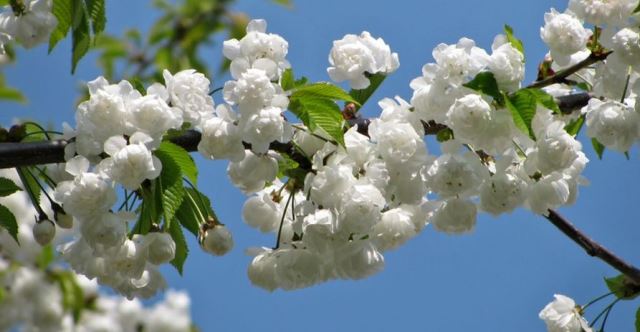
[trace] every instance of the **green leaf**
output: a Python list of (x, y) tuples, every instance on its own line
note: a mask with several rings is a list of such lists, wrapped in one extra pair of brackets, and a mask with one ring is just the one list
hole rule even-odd
[(89, 23), (87, 10), (83, 1), (81, 0), (73, 0), (72, 48), (72, 74), (74, 73), (78, 62), (88, 52), (91, 42), (91, 38), (89, 28)]
[(176, 222), (172, 222), (169, 227), (169, 233), (176, 245), (175, 256), (171, 263), (175, 267), (181, 276), (183, 273), (183, 267), (187, 257), (188, 253), (188, 248), (180, 223)]
[(89, 17), (91, 21), (92, 29), (94, 36), (100, 34), (104, 29), (106, 25), (106, 16), (105, 5), (104, 0), (85, 0)]
[(133, 77), (129, 78), (129, 81), (137, 91), (144, 95), (146, 94), (146, 90), (143, 84), (139, 78), (137, 77)]
[(36, 257), (36, 263), (38, 267), (42, 270), (44, 270), (53, 262), (55, 258), (55, 254), (53, 248), (51, 244), (49, 244), (44, 247), (43, 247), (41, 251)]
[(640, 2), (637, 7), (634, 9), (633, 14), (635, 14), (639, 12), (640, 12)]
[(531, 124), (536, 112), (537, 104), (537, 94), (529, 89), (523, 89), (517, 91), (512, 95), (507, 98), (507, 107), (511, 113), (516, 127), (525, 133), (534, 140), (536, 139)]
[(166, 150), (159, 149), (154, 152), (156, 156), (162, 163), (162, 170), (160, 176), (153, 182), (156, 182), (156, 194), (160, 197), (162, 213), (166, 224), (172, 221), (176, 212), (180, 206), (184, 197), (185, 192), (182, 182), (182, 174), (181, 169), (178, 163)]
[(288, 156), (287, 154), (281, 153), (281, 155), (280, 153), (281, 159), (278, 160), (278, 173), (277, 177), (280, 178), (287, 176), (287, 172), (290, 170), (298, 168), (299, 164)]
[(290, 97), (292, 99), (305, 99), (310, 98), (319, 99), (340, 100), (348, 102), (352, 102), (358, 104), (360, 103), (341, 88), (335, 85), (329, 83), (319, 82), (321, 83), (316, 83), (299, 87), (294, 91)]
[(463, 86), (490, 96), (500, 105), (504, 105), (504, 96), (500, 91), (496, 80), (493, 73), (489, 72), (482, 72), (478, 74), (477, 73), (476, 77), (469, 82), (463, 85)]
[(281, 82), (280, 84), (282, 88), (286, 91), (293, 89), (295, 86), (294, 76), (293, 72), (291, 68), (287, 68), (283, 73), (281, 78)]
[(523, 44), (521, 40), (515, 37), (512, 27), (508, 25), (504, 25), (504, 29), (507, 39), (513, 47), (517, 49), (524, 57), (524, 49)]
[(23, 190), (18, 186), (11, 180), (7, 178), (1, 177), (0, 178), (0, 197), (8, 196), (18, 191)]
[(197, 208), (199, 208), (195, 201), (197, 198), (191, 196), (194, 194), (187, 189), (186, 188), (187, 192), (183, 201), (181, 205), (175, 214), (175, 217), (183, 227), (190, 231), (193, 235), (198, 236), (199, 231), (201, 222), (205, 221), (201, 219), (206, 216), (202, 216), (198, 212)]
[(74, 321), (77, 322), (80, 318), (81, 313), (84, 307), (84, 292), (77, 282), (74, 272), (68, 271), (56, 271), (50, 275), (59, 285), (62, 295), (63, 308), (66, 310), (71, 311)]
[[(24, 177), (27, 183), (23, 183), (24, 188), (31, 191), (36, 200), (35, 204), (40, 204), (41, 189), (40, 185), (35, 181), (37, 181), (34, 177), (30, 175), (25, 171), (25, 175)], [(36, 172), (32, 172), (33, 175)]]
[(567, 133), (574, 137), (577, 136), (584, 124), (585, 120), (585, 116), (581, 115), (580, 117), (572, 121), (568, 124), (564, 128)]
[(72, 0), (53, 0), (52, 9), (52, 13), (56, 18), (58, 22), (57, 26), (52, 32), (50, 36), (48, 52), (50, 53), (54, 49), (58, 42), (66, 37), (70, 29), (73, 18), (73, 9)]
[(292, 7), (292, 1), (290, 0), (272, 0), (274, 3), (290, 8)]
[[(635, 324), (635, 326), (636, 332), (640, 332), (640, 309), (639, 307), (636, 313)], [(638, 9), (635, 10), (638, 11)], [(640, 9), (640, 6), (639, 7)]]
[(151, 225), (159, 223), (161, 216), (161, 208), (162, 210), (161, 202), (156, 192), (157, 181), (152, 181), (150, 186), (144, 186), (139, 190), (142, 198), (142, 202), (139, 206), (138, 211), (139, 216), (137, 221), (130, 233), (130, 237), (134, 234), (147, 234), (151, 229)]
[(617, 298), (622, 299), (628, 300), (633, 299), (639, 295), (640, 295), (640, 286), (636, 285), (625, 276), (622, 274), (615, 277), (609, 278), (605, 278), (605, 281), (608, 288)]
[(370, 85), (364, 89), (352, 89), (349, 93), (357, 103), (357, 108), (365, 104), (368, 100), (375, 92), (379, 87), (386, 77), (386, 75), (382, 73), (378, 73), (369, 76)]
[(6, 86), (2, 86), (1, 88), (0, 86), (0, 99), (1, 99), (22, 103), (26, 103), (26, 99), (22, 93), (18, 90), (17, 89)]
[(156, 150), (156, 155), (162, 154), (164, 158), (169, 158), (173, 160), (178, 166), (182, 175), (187, 177), (194, 185), (198, 183), (197, 182), (198, 170), (193, 159), (189, 153), (183, 148), (173, 143), (167, 141), (163, 141), (160, 146), (158, 150)]
[(18, 236), (17, 238), (18, 232), (18, 225), (14, 215), (6, 206), (0, 205), (0, 227), (4, 228), (18, 244), (19, 243)]
[(321, 128), (332, 138), (341, 145), (344, 145), (344, 120), (340, 109), (336, 103), (330, 99), (310, 98), (304, 98), (292, 99), (290, 106), (290, 110), (303, 121), (303, 122), (312, 132), (317, 128)]
[(601, 143), (595, 138), (593, 138), (591, 139), (592, 145), (599, 159), (602, 160), (602, 157), (605, 150), (605, 146)]
[(551, 95), (545, 92), (545, 90), (530, 88), (525, 89), (529, 91), (536, 96), (537, 102), (544, 107), (550, 110), (556, 114), (563, 114), (556, 102), (555, 98)]
[(437, 133), (436, 137), (438, 142), (440, 142), (440, 143), (448, 141), (454, 138), (454, 134), (452, 130), (449, 128), (443, 128)]

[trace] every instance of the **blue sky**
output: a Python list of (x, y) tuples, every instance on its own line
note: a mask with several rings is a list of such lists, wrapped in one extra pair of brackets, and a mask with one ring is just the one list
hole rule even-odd
[[(481, 213), (475, 233), (463, 236), (448, 236), (429, 228), (402, 248), (385, 254), (386, 268), (382, 273), (362, 281), (335, 281), (298, 291), (269, 293), (250, 285), (245, 272), (250, 259), (243, 250), (252, 246), (273, 246), (274, 238), (260, 234), (242, 223), (241, 210), (245, 197), (228, 182), (225, 162), (210, 162), (196, 156), (200, 166), (201, 187), (210, 197), (219, 216), (233, 232), (237, 247), (224, 258), (205, 255), (191, 238), (192, 249), (182, 277), (169, 268), (163, 269), (171, 287), (188, 290), (192, 298), (193, 319), (203, 331), (470, 331), (541, 331), (545, 327), (536, 315), (555, 293), (567, 294), (581, 304), (607, 292), (601, 278), (618, 274), (613, 269), (586, 254), (544, 219), (521, 209), (497, 219)], [(409, 81), (419, 75), (422, 65), (432, 61), (431, 50), (439, 43), (454, 43), (463, 36), (474, 39), (482, 47), (489, 49), (493, 39), (506, 22), (512, 26), (525, 45), (529, 81), (533, 79), (536, 65), (546, 51), (538, 33), (545, 13), (552, 7), (564, 11), (567, 1), (536, 0), (530, 1), (489, 0), (425, 1), (338, 0), (314, 1), (294, 0), (294, 9), (285, 9), (265, 0), (240, 2), (234, 7), (254, 18), (266, 18), (270, 30), (289, 40), (289, 59), (296, 73), (317, 80), (327, 80), (327, 56), (332, 42), (346, 34), (367, 30), (377, 37), (382, 37), (400, 57), (400, 69), (387, 79), (373, 100), (397, 95), (410, 99)], [(640, 212), (637, 208), (640, 178), (637, 147), (632, 151), (630, 162), (619, 154), (607, 151), (603, 161), (598, 160), (590, 146), (586, 144), (584, 149), (591, 161), (584, 174), (591, 182), (591, 186), (581, 188), (578, 204), (559, 210), (581, 229), (632, 263), (640, 264)], [(25, 117), (60, 126), (61, 121), (72, 121), (78, 85), (99, 75), (93, 55), (82, 60), (76, 76), (70, 76), (70, 49), (66, 40), (49, 56), (44, 46), (19, 54), (19, 62), (6, 69), (7, 82), (22, 89), (31, 101), (26, 105), (1, 103), (0, 122), (6, 126), (13, 117)], [(109, 1), (107, 30), (117, 34), (134, 24), (145, 31), (155, 15), (147, 15), (151, 7), (147, 1)], [(610, 331), (631, 331), (638, 301), (618, 304), (607, 323)], [(218, 45), (206, 50), (205, 56), (212, 65), (219, 63), (222, 55)], [(372, 102), (366, 106), (366, 114), (374, 116), (379, 110)], [(221, 86), (226, 78), (213, 77), (214, 86)], [(588, 312), (587, 318), (595, 317), (597, 310)]]

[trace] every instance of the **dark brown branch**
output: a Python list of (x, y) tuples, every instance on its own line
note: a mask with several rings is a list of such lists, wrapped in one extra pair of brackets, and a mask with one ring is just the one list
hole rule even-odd
[(613, 52), (609, 51), (607, 52), (593, 52), (585, 59), (574, 65), (562, 70), (555, 74), (545, 79), (530, 84), (527, 88), (540, 88), (548, 86), (553, 84), (560, 83), (566, 83), (569, 76), (591, 65), (604, 60)]
[[(0, 168), (9, 168), (65, 162), (64, 157), (64, 151), (65, 147), (69, 142), (65, 140), (55, 140), (51, 141), (46, 141), (15, 143), (0, 143)], [(173, 143), (180, 146), (189, 152), (197, 151), (197, 147), (201, 137), (201, 133), (194, 130), (189, 130), (179, 136), (173, 137), (169, 140)], [(311, 165), (308, 159), (295, 150), (292, 144), (286, 143), (274, 142), (270, 144), (270, 149), (279, 152), (288, 154), (294, 160), (304, 169), (310, 169)], [(250, 144), (245, 143), (245, 148), (250, 148)]]
[(626, 276), (637, 285), (640, 285), (640, 269), (628, 263), (589, 237), (574, 226), (573, 224), (553, 210), (549, 210), (549, 215), (544, 217), (547, 219), (563, 233), (584, 249), (588, 255), (599, 258)]

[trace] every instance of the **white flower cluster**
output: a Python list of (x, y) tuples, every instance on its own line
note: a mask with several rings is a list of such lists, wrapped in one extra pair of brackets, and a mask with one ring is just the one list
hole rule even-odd
[(0, 260), (0, 285), (5, 291), (0, 307), (3, 313), (0, 317), (0, 330), (53, 332), (76, 331), (105, 331), (109, 330), (128, 331), (144, 330), (151, 331), (191, 331), (192, 325), (190, 314), (190, 299), (185, 292), (168, 291), (163, 301), (157, 303), (152, 307), (146, 308), (136, 299), (130, 300), (115, 296), (99, 295), (97, 283), (91, 281), (82, 276), (77, 276), (76, 281), (81, 288), (83, 297), (87, 303), (92, 302), (92, 307), (83, 310), (79, 320), (74, 321), (73, 314), (64, 307), (62, 291), (59, 284), (53, 282), (47, 274), (35, 268), (23, 267), (10, 267), (7, 261)]
[[(25, 191), (18, 191), (8, 196), (0, 197), (0, 203), (9, 209), (16, 217), (19, 229), (18, 234), (19, 246), (5, 230), (0, 230), (0, 242), (2, 246), (2, 257), (0, 257), (0, 288), (3, 295), (0, 305), (0, 330), (21, 331), (98, 331), (112, 330), (134, 331), (140, 328), (152, 331), (191, 331), (191, 323), (188, 294), (182, 292), (168, 291), (164, 299), (151, 308), (144, 308), (137, 299), (129, 300), (116, 296), (106, 296), (98, 292), (98, 283), (81, 275), (75, 275), (61, 269), (54, 260), (45, 272), (35, 267), (42, 254), (42, 247), (30, 230), (36, 225), (33, 217), (36, 212)], [(69, 273), (82, 290), (84, 301), (87, 305), (93, 301), (93, 309), (87, 307), (83, 311), (79, 321), (74, 322), (73, 315), (69, 308), (65, 308), (62, 288), (51, 274), (62, 273)], [(56, 223), (60, 229), (49, 242), (53, 245), (64, 243), (74, 232), (58, 222), (61, 218), (56, 218)], [(0, 170), (0, 176), (19, 183), (19, 178), (14, 170)], [(53, 216), (54, 212), (46, 203), (43, 207), (48, 215)], [(156, 255), (163, 250), (159, 250), (151, 255)], [(154, 236), (164, 236), (161, 232)]]
[(51, 13), (52, 0), (22, 0), (24, 6), (20, 12), (14, 12), (10, 6), (5, 6), (4, 11), (0, 12), (0, 54), (4, 54), (4, 44), (12, 40), (14, 40), (26, 48), (31, 48), (48, 40), (49, 36), (58, 23), (56, 17)]
[(582, 69), (572, 77), (593, 87), (593, 93), (604, 100), (593, 99), (581, 110), (586, 117), (587, 135), (596, 139), (607, 148), (621, 152), (627, 152), (640, 138), (640, 105), (636, 102), (640, 91), (640, 32), (631, 18), (632, 11), (637, 7), (637, 1), (621, 0), (612, 1), (570, 0), (569, 9), (564, 13), (560, 13), (553, 9), (545, 15), (545, 25), (540, 30), (541, 37), (549, 47), (554, 64), (560, 68), (575, 64), (589, 55), (587, 44), (592, 34), (591, 30), (584, 27), (583, 22), (589, 23), (606, 28), (600, 33), (599, 42), (614, 52), (606, 60), (591, 68)]
[(424, 198), (427, 192), (425, 181), (427, 163), (430, 159), (422, 138), (423, 131), (418, 131), (404, 118), (407, 104), (385, 100), (380, 104), (387, 107), (383, 117), (375, 120), (369, 127), (370, 138), (361, 134), (354, 127), (345, 132), (345, 148), (328, 143), (313, 153), (313, 172), (308, 174), (304, 182), (304, 191), (293, 194), (279, 181), (259, 192), (245, 203), (242, 216), (247, 224), (264, 232), (279, 232), (281, 240), (277, 249), (263, 249), (253, 252), (256, 256), (249, 267), (249, 277), (254, 284), (268, 290), (279, 288), (288, 290), (306, 287), (332, 279), (361, 279), (380, 271), (384, 265), (383, 251), (398, 247), (424, 229), (431, 211), (430, 203)]
[(76, 115), (77, 126), (75, 130), (67, 128), (66, 136), (75, 138), (75, 142), (67, 145), (66, 150), (68, 156), (79, 154), (66, 162), (66, 171), (73, 178), (58, 183), (53, 196), (68, 215), (72, 216), (79, 232), (75, 240), (61, 247), (62, 256), (76, 272), (109, 286), (128, 297), (149, 297), (167, 286), (158, 269), (159, 265), (170, 262), (175, 256), (176, 246), (170, 235), (164, 232), (151, 232), (143, 235), (137, 234), (129, 238), (129, 222), (137, 218), (131, 213), (113, 212), (112, 208), (117, 200), (114, 184), (119, 184), (127, 190), (136, 191), (144, 181), (158, 178), (162, 169), (162, 163), (151, 153), (160, 145), (162, 137), (168, 130), (180, 128), (187, 123), (194, 127), (213, 116), (213, 101), (209, 94), (209, 80), (193, 70), (185, 70), (174, 75), (164, 71), (165, 85), (155, 84), (149, 87), (144, 97), (126, 81), (111, 85), (102, 77), (88, 83), (90, 98), (79, 105)]
[[(285, 120), (283, 114), (288, 104), (288, 99), (280, 86), (272, 81), (277, 81), (284, 69), (289, 67), (286, 57), (288, 44), (281, 36), (266, 33), (266, 22), (262, 20), (253, 20), (248, 24), (247, 35), (240, 40), (232, 40), (224, 42), (224, 53), (232, 62), (232, 75), (234, 79), (224, 84), (224, 98), (227, 103), (218, 106), (215, 111), (217, 116), (202, 122), (202, 138), (197, 149), (205, 156), (212, 159), (227, 159), (231, 161), (228, 169), (228, 173), (233, 183), (246, 193), (256, 192), (262, 189), (266, 183), (274, 180), (277, 172), (277, 161), (274, 153), (269, 153), (269, 144), (275, 141), (289, 142), (293, 133), (291, 125)], [(250, 144), (251, 148), (245, 150), (244, 142)]]

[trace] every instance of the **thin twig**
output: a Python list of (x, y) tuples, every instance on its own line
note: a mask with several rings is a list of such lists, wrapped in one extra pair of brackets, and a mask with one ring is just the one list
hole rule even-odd
[(549, 215), (544, 217), (547, 219), (563, 233), (585, 250), (588, 255), (599, 258), (629, 278), (633, 282), (638, 285), (640, 285), (640, 269), (628, 263), (586, 235), (565, 218), (553, 210), (549, 210)]
[(593, 52), (585, 59), (576, 64), (558, 72), (555, 74), (545, 79), (530, 84), (527, 88), (540, 88), (548, 86), (553, 84), (560, 83), (564, 83), (567, 81), (567, 77), (591, 65), (604, 60), (613, 52), (609, 51), (607, 52), (599, 52), (595, 53)]

